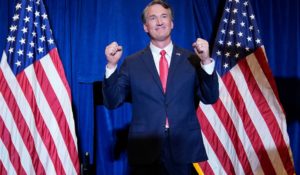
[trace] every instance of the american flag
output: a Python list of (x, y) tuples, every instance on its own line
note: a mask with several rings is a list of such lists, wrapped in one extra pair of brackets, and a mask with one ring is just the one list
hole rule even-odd
[(51, 31), (47, 14), (42, 0), (20, 0), (15, 7), (15, 12), (13, 16), (9, 34), (7, 38), (7, 44), (2, 56), (0, 66), (0, 174), (28, 174), (32, 175), (37, 174), (79, 174), (79, 164), (78, 153), (73, 114), (71, 106), (71, 94)]
[(205, 105), (201, 103), (197, 111), (199, 121), (201, 125), (206, 149), (208, 156), (208, 161), (194, 165), (205, 174), (218, 174), (216, 175), (229, 174), (247, 175), (256, 174), (276, 174), (280, 175), (289, 174), (295, 174), (291, 151), (289, 144), (289, 138), (287, 132), (285, 114), (279, 100), (274, 80), (267, 62), (267, 58), (265, 52), (257, 25), (255, 16), (248, 0), (227, 0), (225, 6), (212, 54), (212, 56), (216, 61), (216, 69), (219, 75), (219, 89), (220, 95), (218, 101), (213, 105)]

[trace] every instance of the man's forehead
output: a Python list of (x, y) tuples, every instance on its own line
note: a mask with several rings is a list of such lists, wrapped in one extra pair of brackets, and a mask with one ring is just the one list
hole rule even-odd
[(158, 4), (157, 4), (150, 6), (147, 11), (147, 16), (151, 16), (157, 14), (161, 15), (164, 14), (168, 14), (170, 13), (169, 9), (166, 9), (162, 6)]

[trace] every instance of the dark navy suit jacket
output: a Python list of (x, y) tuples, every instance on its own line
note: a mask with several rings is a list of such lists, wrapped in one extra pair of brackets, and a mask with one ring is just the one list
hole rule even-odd
[(162, 87), (158, 73), (155, 66), (152, 54), (149, 47), (126, 58), (118, 71), (115, 71), (109, 78), (104, 80), (103, 87), (104, 104), (111, 109), (115, 108), (122, 104), (126, 97), (130, 96), (132, 101), (132, 121), (129, 129), (128, 144), (128, 154), (129, 162), (135, 164), (141, 164), (150, 163), (157, 159), (161, 151), (161, 142), (165, 135), (165, 126), (166, 116), (168, 116), (169, 126), (169, 135), (171, 146), (170, 150), (175, 161), (179, 163), (189, 163), (202, 161), (207, 159), (207, 157), (203, 143), (200, 127), (196, 114), (196, 109), (200, 100), (204, 103), (214, 103), (218, 98), (218, 79), (215, 70), (212, 75), (207, 74), (200, 66), (200, 61), (198, 57), (191, 52), (174, 45), (168, 76), (166, 93), (163, 93)]

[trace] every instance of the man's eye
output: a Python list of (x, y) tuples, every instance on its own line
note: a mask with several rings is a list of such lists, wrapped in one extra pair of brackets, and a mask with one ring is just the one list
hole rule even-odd
[(151, 20), (155, 20), (157, 18), (153, 17), (148, 18)]

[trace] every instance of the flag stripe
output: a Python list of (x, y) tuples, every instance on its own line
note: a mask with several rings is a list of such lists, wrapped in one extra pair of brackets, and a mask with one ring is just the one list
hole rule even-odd
[[(40, 87), (38, 83), (34, 83), (36, 80), (36, 76), (34, 71), (33, 70), (33, 66), (29, 66), (25, 71), (25, 75), (22, 73), (20, 74), (25, 76), (21, 78), (21, 77), (18, 76), (19, 82), (27, 100), (35, 115), (34, 117), (35, 124), (39, 133), (42, 137), (43, 142), (55, 167), (56, 173), (59, 174), (65, 174), (62, 163), (59, 158), (58, 151), (64, 150), (62, 148), (58, 147), (55, 146), (55, 142), (60, 141), (59, 137), (55, 137), (55, 139), (53, 139), (53, 133), (56, 133), (54, 132), (50, 132), (49, 130), (49, 126), (53, 120), (51, 120), (51, 110), (48, 110), (49, 106), (47, 102), (46, 103), (43, 97), (45, 96), (41, 93)], [(39, 99), (39, 101), (37, 104), (37, 99)], [(30, 87), (32, 88), (27, 88)], [(35, 89), (34, 91), (32, 90)], [(59, 148), (61, 149), (56, 149)]]
[[(27, 174), (29, 173), (25, 173), (25, 171), (21, 164), (20, 159), (20, 157), (17, 152), (15, 148), (13, 143), (12, 142), (9, 132), (7, 130), (6, 126), (5, 126), (3, 121), (1, 117), (0, 118), (0, 129), (1, 127), (0, 134), (1, 134), (0, 141), (1, 139), (3, 144), (6, 148), (6, 150), (8, 150), (9, 157), (13, 166), (12, 167), (8, 167), (8, 168), (12, 168), (14, 167), (15, 170), (17, 170), (18, 174)], [(10, 159), (13, 157), (14, 157), (14, 159)]]
[[(8, 105), (14, 117), (18, 127), (21, 133), (23, 134), (22, 137), (32, 157), (32, 160), (37, 174), (41, 174), (45, 173), (44, 167), (49, 167), (47, 173), (55, 174), (55, 170), (52, 162), (48, 160), (49, 156), (44, 144), (43, 143), (40, 135), (38, 134), (36, 126), (33, 119), (34, 118), (31, 107), (30, 107), (19, 84), (6, 61), (6, 56), (5, 52), (3, 58), (2, 56), (1, 68), (3, 72), (0, 76), (4, 77), (3, 82), (5, 85), (4, 90), (9, 91), (9, 96), (4, 95), (5, 101), (8, 101)], [(24, 71), (18, 75), (19, 79), (25, 78)], [(8, 98), (13, 97), (14, 98)]]
[[(256, 109), (254, 102), (249, 99), (249, 96), (245, 97), (245, 95), (249, 93), (249, 90), (246, 83), (241, 83), (244, 82), (243, 76), (240, 72), (238, 66), (235, 66), (231, 71), (222, 78), (225, 85), (230, 92), (230, 95), (237, 110), (241, 118), (247, 134), (261, 163), (263, 169), (265, 173), (275, 174), (275, 171), (272, 165), (271, 161), (265, 148), (263, 142), (268, 139), (261, 140), (264, 138), (270, 138), (268, 137), (260, 137), (261, 132), (260, 132), (263, 128), (259, 126), (256, 127), (257, 124), (261, 124), (263, 121), (262, 119), (254, 116), (261, 115), (259, 114), (251, 115), (254, 109)], [(248, 84), (253, 82), (250, 82), (247, 80)], [(240, 89), (237, 87), (241, 87)]]
[[(204, 174), (218, 174), (216, 175), (223, 174), (227, 174), (224, 168), (221, 163), (220, 159), (219, 158), (216, 154), (215, 150), (213, 149), (211, 144), (206, 136), (203, 132), (203, 129), (202, 131), (203, 141), (205, 146), (207, 155), (209, 155), (209, 159), (206, 162), (208, 163), (203, 165), (207, 165), (209, 167), (200, 167), (204, 170)], [(197, 114), (202, 114), (203, 117), (204, 115), (204, 114), (201, 108), (199, 107), (197, 110)], [(210, 173), (210, 169), (212, 172), (214, 173)], [(213, 134), (217, 134), (215, 133), (213, 132)], [(208, 172), (205, 171), (208, 170)]]
[[(279, 94), (276, 85), (275, 79), (274, 79), (270, 68), (268, 64), (266, 55), (265, 54), (264, 47), (262, 46), (263, 47), (259, 47), (254, 53), (254, 55), (249, 55), (252, 56), (256, 55), (254, 56), (261, 59), (256, 59), (256, 60), (262, 69), (261, 69), (263, 72), (264, 73), (260, 75), (265, 75), (273, 91), (272, 94), (274, 93), (275, 96), (278, 102), (280, 101), (279, 98)], [(280, 106), (283, 112), (284, 111), (282, 105), (280, 105)]]
[(2, 162), (1, 157), (0, 160), (0, 171), (1, 175), (7, 175), (7, 172)]
[(219, 135), (216, 135), (216, 133), (221, 133), (216, 131), (214, 132), (213, 133), (214, 129), (212, 126), (213, 125), (214, 127), (216, 123), (212, 124), (210, 122), (208, 119), (208, 116), (204, 115), (204, 114), (201, 108), (198, 108), (197, 112), (201, 117), (197, 118), (200, 120), (201, 124), (202, 131), (203, 133), (210, 142), (213, 141), (214, 145), (210, 145), (215, 152), (219, 159), (221, 156), (224, 161), (220, 162), (226, 172), (230, 174), (235, 173), (235, 170), (229, 156), (227, 152), (227, 150), (225, 150), (221, 141), (220, 140)]
[[(0, 172), (4, 174), (6, 173), (10, 175), (16, 175), (15, 169), (11, 167), (13, 167), (13, 166), (10, 160), (8, 151), (3, 143), (1, 139), (0, 140), (0, 154), (1, 152), (0, 161), (0, 169), (1, 169), (5, 172), (0, 171)], [(4, 163), (4, 167), (2, 169), (1, 163), (2, 165), (1, 161), (2, 162)]]
[[(232, 146), (233, 146), (236, 153), (235, 153), (239, 160), (243, 168), (244, 173), (248, 175), (253, 174), (253, 172), (248, 158), (246, 152), (242, 143), (238, 132), (237, 131), (237, 126), (236, 128), (229, 114), (225, 108), (224, 104), (220, 100), (218, 101), (217, 101), (213, 107), (215, 111), (222, 109), (222, 116), (218, 115), (217, 116), (220, 120), (226, 131), (228, 136), (228, 138), (230, 138)], [(225, 145), (226, 150), (228, 150), (226, 147)]]
[[(208, 152), (208, 160), (217, 155), (222, 165), (228, 162), (228, 157), (224, 158), (218, 154), (213, 152), (220, 147), (226, 151), (236, 172), (244, 171), (245, 174), (295, 174), (294, 170), (291, 151), (289, 147), (289, 140), (287, 132), (285, 116), (282, 106), (279, 101), (278, 92), (268, 64), (254, 13), (249, 0), (226, 0), (215, 43), (213, 47), (212, 56), (214, 58), (217, 72), (222, 78), (219, 79), (220, 91), (219, 101), (212, 105), (204, 105), (200, 103), (200, 106), (212, 125), (214, 134), (222, 136), (227, 131), (227, 138), (220, 137), (221, 141), (216, 142), (208, 136), (204, 134), (207, 137), (209, 145), (218, 145)], [(212, 162), (208, 162), (215, 174), (231, 174), (225, 167), (226, 173), (220, 172), (218, 167)], [(239, 159), (237, 160), (233, 159), (236, 155)], [(240, 162), (244, 169), (240, 169)], [(222, 142), (222, 148), (218, 143)], [(219, 129), (221, 127), (226, 129)], [(211, 148), (204, 146), (208, 149)]]
[[(226, 117), (226, 114), (230, 115), (230, 119), (224, 119), (224, 121), (229, 120), (226, 122), (233, 122), (233, 124), (236, 130), (237, 130), (238, 138), (234, 138), (230, 140), (234, 143), (225, 145), (225, 149), (227, 150), (232, 144), (235, 145), (235, 140), (239, 140), (242, 141), (243, 147), (243, 149), (247, 151), (246, 152), (247, 157), (242, 158), (244, 159), (248, 159), (248, 162), (249, 160), (251, 166), (252, 172), (256, 172), (253, 174), (257, 174), (257, 168), (261, 166), (259, 162), (258, 158), (256, 154), (252, 154), (255, 152), (250, 140), (245, 129), (245, 126), (242, 124), (243, 122), (232, 99), (229, 91), (221, 78), (219, 78), (219, 82), (220, 92), (219, 97), (222, 102), (222, 104), (225, 109), (218, 107), (214, 107), (214, 105), (211, 105), (215, 108), (216, 116), (211, 116), (212, 119), (214, 119)], [(206, 115), (210, 115), (210, 112), (205, 111)], [(228, 134), (230, 135), (233, 133), (229, 132)], [(251, 170), (247, 170), (246, 173), (247, 175), (247, 171), (251, 171)], [(237, 150), (238, 153), (241, 150)], [(261, 170), (260, 167), (258, 170)]]
[(206, 174), (209, 175), (214, 175), (214, 173), (210, 165), (207, 161), (205, 161), (198, 163), (198, 164), (205, 173), (204, 175)]
[[(37, 104), (44, 115), (44, 119), (48, 128), (53, 135), (56, 132), (54, 141), (55, 145), (58, 149), (59, 157), (61, 160), (61, 162), (64, 162), (63, 168), (65, 168), (65, 174), (75, 174), (76, 172), (75, 167), (75, 163), (73, 166), (70, 156), (70, 149), (76, 151), (72, 137), (66, 123), (65, 117), (62, 110), (61, 106), (58, 102), (57, 98), (59, 95), (55, 94), (49, 82), (49, 78), (44, 71), (41, 62), (46, 59), (50, 59), (50, 57), (46, 56), (35, 63), (32, 70), (28, 68), (24, 71), (29, 74), (34, 74), (37, 76), (33, 79), (29, 79), (31, 84), (36, 84), (40, 85), (34, 92), (36, 93), (35, 96), (40, 99), (40, 103)], [(52, 76), (56, 70), (52, 70)], [(58, 118), (55, 116), (62, 116), (62, 118)], [(48, 67), (51, 67), (50, 64), (47, 64)], [(74, 157), (77, 155), (73, 152)], [(38, 81), (40, 83), (34, 83)], [(69, 149), (66, 147), (69, 146)], [(28, 72), (31, 71), (31, 73)]]
[[(208, 112), (214, 116), (216, 117), (212, 118), (214, 117), (206, 117), (207, 121), (209, 121), (209, 122), (212, 127), (213, 130), (214, 128), (215, 133), (218, 133), (218, 135), (217, 135), (220, 140), (221, 143), (227, 153), (232, 164), (233, 164), (237, 165), (235, 169), (235, 174), (244, 174), (244, 171), (242, 166), (240, 162), (236, 151), (234, 148), (234, 143), (230, 142), (230, 139), (227, 140), (229, 137), (227, 132), (219, 118), (218, 119), (217, 115), (212, 107), (213, 106), (206, 105), (202, 105), (201, 103), (201, 109), (206, 112)], [(224, 110), (222, 113), (226, 113), (227, 112), (223, 109), (220, 109), (220, 111)], [(216, 104), (221, 102), (217, 100)], [(211, 143), (210, 143), (211, 145), (213, 144)], [(228, 172), (231, 173), (233, 172)]]
[[(285, 122), (281, 127), (279, 126), (280, 120), (284, 119), (284, 115), (282, 111), (280, 111), (281, 108), (276, 98), (275, 94), (271, 95), (264, 95), (267, 94), (272, 94), (272, 91), (268, 90), (268, 88), (265, 91), (260, 88), (257, 83), (251, 85), (254, 92), (254, 88), (260, 96), (266, 98), (258, 98), (258, 96), (253, 96), (256, 102), (263, 103), (268, 103), (268, 108), (259, 108), (260, 113), (264, 114), (262, 116), (266, 122), (268, 128), (273, 139), (276, 140), (275, 145), (277, 149), (276, 153), (279, 154), (280, 158), (276, 158), (275, 167), (277, 167), (277, 173), (287, 173), (285, 170), (293, 172), (293, 164), (289, 155), (290, 155), (287, 145), (285, 144), (289, 142), (288, 136), (284, 137), (282, 133), (284, 133), (280, 128), (286, 129)], [(270, 87), (267, 80), (263, 80), (267, 77), (257, 76), (258, 72), (262, 72), (262, 69), (257, 70), (257, 69), (249, 71), (248, 63), (252, 68), (257, 67), (259, 68), (257, 60), (255, 55), (250, 55), (247, 59), (247, 66), (242, 66), (246, 69), (242, 69), (242, 70), (246, 76), (246, 72), (255, 72), (257, 78), (258, 83), (265, 86), (264, 87)], [(260, 55), (261, 60), (264, 58), (263, 55)], [(254, 79), (254, 74), (249, 76)], [(260, 48), (258, 52), (262, 53)], [(268, 68), (266, 66), (263, 70)], [(262, 81), (267, 82), (263, 83)], [(274, 107), (277, 106), (277, 108)]]
[[(66, 121), (66, 126), (68, 126), (67, 131), (70, 138), (71, 139), (67, 141), (70, 147), (70, 151), (74, 151), (70, 153), (73, 160), (75, 159), (76, 160), (74, 156), (77, 156), (77, 145), (74, 143), (77, 143), (77, 139), (75, 133), (70, 131), (75, 131), (75, 127), (73, 119), (68, 116), (73, 116), (71, 100), (66, 100), (71, 98), (68, 94), (70, 93), (69, 87), (65, 84), (67, 83), (65, 79), (66, 78), (62, 79), (58, 78), (62, 75), (58, 74), (58, 73), (63, 71), (61, 63), (58, 56), (56, 48), (49, 52), (51, 53), (47, 55), (46, 54), (47, 59), (43, 59), (41, 60), (41, 64), (45, 73), (47, 76), (51, 85), (52, 89), (56, 95), (57, 96), (58, 104), (64, 104), (66, 105), (61, 105), (61, 109), (63, 110), (63, 114), (68, 117), (63, 117), (63, 120)], [(74, 162), (73, 163), (78, 165), (78, 161)]]
[[(270, 109), (270, 105), (264, 97), (262, 93), (257, 84), (257, 81), (262, 81), (260, 80), (264, 79), (261, 75), (259, 80), (254, 79), (253, 75), (247, 63), (247, 60), (251, 59), (253, 62), (256, 57), (248, 57), (239, 63), (239, 67), (246, 81), (240, 81), (239, 85), (248, 83), (247, 85), (250, 92), (244, 93), (246, 97), (243, 98), (249, 101), (245, 103), (248, 105), (250, 116), (253, 116), (252, 119), (256, 125), (256, 127), (262, 139), (264, 146), (267, 150), (270, 161), (277, 160), (276, 162), (272, 162), (274, 168), (276, 172), (282, 174), (286, 174), (285, 169), (280, 159), (280, 156), (276, 144), (283, 144), (282, 146), (286, 145), (280, 138), (282, 134), (276, 122), (275, 117)], [(248, 103), (254, 103), (252, 108)], [(256, 67), (258, 69), (261, 67), (257, 64)], [(243, 87), (239, 87), (240, 91)], [(277, 142), (273, 140), (277, 139)], [(277, 138), (273, 136), (276, 135)]]
[[(52, 111), (56, 111), (55, 116), (63, 116), (59, 118), (56, 117), (63, 137), (64, 138), (65, 146), (67, 146), (69, 154), (71, 157), (70, 163), (71, 161), (74, 165), (69, 168), (73, 167), (74, 168), (79, 166), (79, 162), (77, 158), (76, 160), (77, 154), (77, 147), (75, 143), (77, 142), (75, 134), (70, 131), (75, 129), (74, 122), (72, 122), (71, 118), (66, 116), (73, 116), (71, 105), (69, 98), (67, 89), (62, 88), (60, 87), (65, 87), (58, 77), (59, 75), (57, 72), (56, 68), (53, 63), (60, 60), (54, 60), (47, 54), (44, 59), (41, 60), (40, 66), (44, 68), (40, 70), (47, 76), (47, 80), (44, 80), (42, 77), (38, 76), (38, 80), (40, 83), (43, 82), (43, 87), (47, 87), (42, 89), (46, 95), (47, 101), (52, 103), (51, 104)], [(57, 59), (58, 57), (54, 58)], [(61, 105), (66, 104), (68, 105)]]
[[(29, 153), (27, 149), (23, 149), (27, 147), (26, 146), (23, 141), (22, 137), (20, 134), (18, 127), (14, 121), (14, 119), (10, 110), (9, 109), (7, 104), (3, 97), (2, 93), (0, 93), (0, 115), (4, 125), (3, 128), (5, 127), (8, 131), (10, 135), (10, 138), (15, 138), (11, 140), (13, 144), (13, 145), (16, 150), (16, 152), (10, 152), (10, 155), (12, 155), (12, 157), (20, 157), (23, 159), (20, 159), (22, 166), (26, 172), (26, 174), (30, 174), (34, 175), (35, 173), (34, 168), (32, 164), (32, 160)], [(9, 139), (6, 135), (3, 136), (2, 137)]]
[[(10, 31), (7, 38), (7, 44), (1, 59), (0, 76), (0, 94), (3, 94), (3, 104), (0, 105), (2, 120), (8, 132), (2, 134), (0, 138), (11, 137), (11, 143), (7, 146), (13, 165), (7, 164), (2, 165), (7, 169), (16, 169), (17, 174), (79, 174), (79, 164), (77, 142), (71, 100), (71, 92), (53, 38), (47, 14), (42, 0), (34, 1), (22, 0), (18, 0), (16, 4), (13, 17), (11, 21)], [(18, 155), (25, 172), (19, 172), (18, 168), (14, 168)], [(7, 104), (4, 113), (1, 108), (5, 108), (5, 104)], [(10, 126), (15, 126), (12, 130)], [(12, 150), (14, 145), (15, 151)]]
[[(222, 145), (226, 151), (232, 164), (236, 164), (237, 165), (235, 169), (234, 168), (235, 174), (244, 174), (244, 171), (242, 166), (240, 162), (236, 151), (234, 148), (234, 144), (231, 142), (230, 141), (228, 134), (222, 123), (218, 117), (210, 117), (213, 116), (217, 116), (217, 115), (212, 107), (213, 106), (206, 105), (202, 105), (202, 102), (200, 106), (203, 112), (204, 111), (207, 113), (211, 114), (211, 116), (207, 115), (206, 119), (208, 120), (211, 126), (213, 126), (212, 130), (210, 131), (214, 131), (214, 134), (217, 135)], [(225, 109), (223, 108), (218, 108), (222, 111), (224, 111), (221, 113), (226, 113)], [(215, 103), (220, 103), (220, 100)], [(234, 173), (232, 172), (226, 172), (229, 173)]]
[[(3, 94), (4, 101), (6, 101), (8, 105), (9, 111), (13, 112), (12, 113), (13, 118), (14, 118), (12, 122), (15, 122), (19, 131), (22, 135), (21, 136), (31, 157), (32, 162), (37, 166), (34, 166), (36, 172), (43, 173), (45, 173), (44, 169), (37, 152), (39, 151), (33, 146), (35, 145), (34, 140), (31, 134), (30, 129), (27, 124), (25, 120), (24, 115), (22, 115), (21, 108), (20, 109), (18, 103), (15, 99), (14, 95), (10, 90), (6, 81), (0, 81), (1, 84), (3, 88), (7, 90)], [(4, 76), (1, 70), (0, 72), (0, 76)], [(27, 107), (22, 107), (24, 112), (25, 109)], [(10, 83), (14, 83), (10, 79)], [(28, 110), (24, 113), (28, 112), (29, 114)]]
[[(7, 151), (10, 156), (9, 157), (11, 160), (11, 162), (14, 167), (14, 168), (18, 174), (29, 174), (29, 172), (24, 173), (26, 172), (25, 171), (21, 164), (20, 159), (20, 157), (17, 152), (14, 146), (13, 142), (11, 138), (11, 136), (6, 127), (2, 119), (2, 117), (0, 117), (0, 129), (1, 127), (0, 134), (0, 141), (1, 139), (4, 146), (5, 146)], [(0, 93), (0, 102), (2, 102), (1, 98), (2, 98)], [(13, 156), (10, 155), (15, 155), (14, 158), (12, 159)]]
[[(65, 75), (64, 69), (60, 59), (60, 57), (58, 53), (57, 48), (55, 48), (53, 49), (48, 53), (50, 56), (52, 60), (54, 66), (58, 73), (58, 77), (59, 76), (61, 81), (62, 81), (65, 88), (68, 94), (70, 101), (72, 101), (71, 96), (71, 91), (67, 80), (65, 76), (62, 75)], [(72, 121), (71, 123), (73, 123)]]

